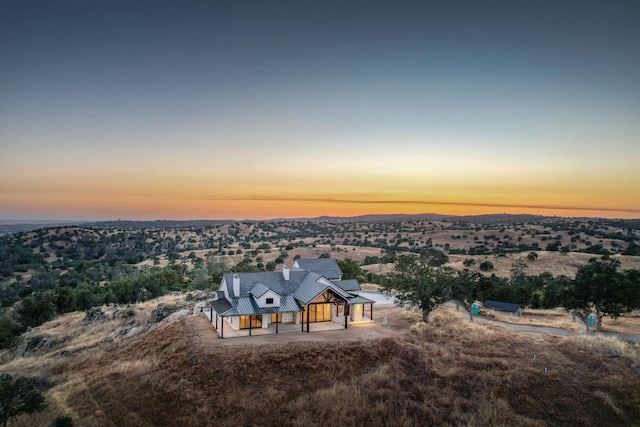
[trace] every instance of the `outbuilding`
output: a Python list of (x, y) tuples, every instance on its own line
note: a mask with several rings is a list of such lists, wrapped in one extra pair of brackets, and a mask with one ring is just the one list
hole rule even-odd
[(523, 306), (518, 304), (488, 300), (484, 302), (483, 306), (485, 309), (489, 309), (512, 314), (520, 318), (523, 314)]

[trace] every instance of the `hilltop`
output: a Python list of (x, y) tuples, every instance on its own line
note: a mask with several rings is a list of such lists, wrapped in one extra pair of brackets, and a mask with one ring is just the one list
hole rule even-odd
[[(184, 297), (178, 295), (127, 307), (105, 307), (109, 320), (84, 323), (84, 313), (69, 313), (32, 330), (24, 338), (39, 342), (21, 358), (6, 350), (0, 353), (2, 364), (0, 371), (29, 376), (40, 383), (50, 405), (45, 412), (20, 419), (15, 426), (46, 425), (52, 417), (69, 413), (78, 426), (131, 426), (340, 425), (520, 425), (524, 426), (567, 425), (632, 425), (640, 419), (640, 356), (638, 349), (614, 340), (589, 337), (560, 338), (513, 331), (497, 326), (475, 324), (463, 319), (462, 313), (444, 307), (435, 312), (429, 325), (417, 323), (419, 315), (399, 309), (395, 314), (385, 313), (391, 320), (385, 337), (369, 336), (358, 338), (356, 329), (346, 336), (340, 331), (282, 335), (284, 342), (252, 341), (253, 337), (220, 340), (204, 316), (191, 314), (150, 327), (150, 311), (160, 303), (185, 305)], [(129, 333), (135, 325), (143, 326), (139, 332)]]

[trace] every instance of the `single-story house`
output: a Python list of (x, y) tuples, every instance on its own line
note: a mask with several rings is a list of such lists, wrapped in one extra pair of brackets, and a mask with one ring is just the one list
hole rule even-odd
[(235, 273), (231, 272), (224, 274), (216, 297), (209, 302), (210, 318), (223, 339), (225, 325), (235, 331), (248, 328), (250, 336), (252, 329), (273, 327), (278, 334), (278, 324), (300, 324), (300, 331), (310, 332), (310, 323), (333, 322), (347, 328), (349, 323), (373, 321), (373, 300), (357, 295), (361, 288), (356, 280), (341, 280), (342, 272), (336, 261), (330, 258), (297, 259), (292, 267), (284, 266), (282, 272)]
[(523, 306), (518, 304), (488, 300), (484, 302), (483, 307), (489, 309), (513, 314), (518, 317), (521, 317), (523, 314)]

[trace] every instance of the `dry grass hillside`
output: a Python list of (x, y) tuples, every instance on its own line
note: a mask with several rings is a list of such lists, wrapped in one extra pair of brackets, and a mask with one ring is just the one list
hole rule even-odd
[[(190, 315), (158, 327), (148, 327), (147, 317), (158, 301), (127, 309), (128, 316), (84, 325), (80, 313), (63, 316), (29, 332), (46, 343), (16, 359), (9, 351), (2, 352), (0, 371), (36, 378), (46, 389), (47, 411), (19, 419), (14, 426), (46, 425), (57, 415), (70, 414), (78, 426), (215, 426), (384, 425), (403, 426), (426, 425), (517, 425), (521, 426), (570, 425), (640, 425), (640, 350), (615, 340), (581, 337), (549, 337), (467, 322), (461, 313), (443, 307), (432, 314), (432, 324), (417, 323), (419, 315), (397, 309), (389, 327), (392, 331), (382, 338), (358, 339), (350, 328), (348, 336), (341, 331), (326, 332), (322, 341), (295, 340), (299, 334), (283, 334), (281, 342), (266, 343), (248, 338), (221, 340), (202, 315)], [(143, 326), (139, 333), (128, 337), (122, 333), (134, 324)], [(161, 302), (181, 303), (181, 297), (172, 297)], [(104, 310), (113, 315), (115, 306)]]

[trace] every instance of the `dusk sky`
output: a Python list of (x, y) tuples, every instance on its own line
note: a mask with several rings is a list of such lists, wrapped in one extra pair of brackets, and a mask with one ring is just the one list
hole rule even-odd
[(435, 212), (444, 214), (523, 213), (567, 216), (640, 217), (640, 1), (628, 1), (342, 1), (137, 1), (95, 0), (61, 1), (0, 0), (0, 219), (252, 219), (305, 216)]

